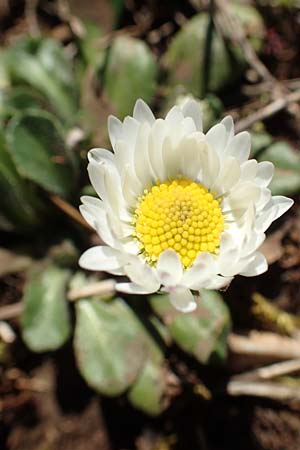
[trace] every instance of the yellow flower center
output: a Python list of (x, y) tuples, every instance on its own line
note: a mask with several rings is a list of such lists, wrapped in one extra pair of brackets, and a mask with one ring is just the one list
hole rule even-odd
[(148, 262), (155, 264), (161, 252), (167, 249), (173, 249), (179, 254), (184, 268), (192, 265), (195, 259), (200, 252), (208, 251), (212, 253), (218, 253), (220, 242), (220, 236), (224, 228), (224, 218), (220, 206), (220, 200), (215, 199), (214, 195), (207, 190), (203, 185), (184, 178), (173, 180), (162, 183), (158, 182), (150, 189), (144, 191), (144, 195), (139, 198), (139, 202), (134, 216), (135, 236), (140, 244), (140, 248)]

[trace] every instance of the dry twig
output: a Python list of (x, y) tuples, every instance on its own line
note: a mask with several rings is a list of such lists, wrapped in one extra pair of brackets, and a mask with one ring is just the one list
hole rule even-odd
[(91, 226), (87, 223), (78, 211), (78, 210), (71, 205), (67, 202), (59, 197), (55, 195), (50, 195), (50, 198), (53, 203), (66, 214), (74, 220), (81, 224), (82, 225), (86, 228), (90, 230), (93, 230)]
[(236, 16), (230, 12), (229, 3), (227, 0), (214, 0), (216, 11), (214, 15), (214, 19), (216, 27), (221, 33), (225, 37), (229, 35), (231, 40), (240, 46), (248, 63), (268, 86), (268, 91), (274, 100), (266, 106), (255, 110), (253, 113), (236, 123), (236, 128), (237, 132), (247, 129), (252, 126), (255, 122), (263, 120), (273, 115), (283, 109), (288, 108), (290, 113), (295, 115), (297, 119), (300, 115), (300, 106), (296, 103), (300, 101), (300, 91), (293, 92), (289, 92), (285, 83), (281, 83), (272, 75), (268, 69), (259, 58), (248, 39), (240, 22)]
[(97, 296), (105, 298), (110, 296), (115, 293), (115, 287), (116, 281), (113, 279), (107, 279), (102, 281), (101, 281), (78, 288), (74, 288), (69, 291), (67, 295), (68, 300), (73, 301), (84, 298), (93, 296)]
[(245, 130), (249, 128), (256, 122), (261, 121), (275, 114), (281, 110), (287, 107), (296, 102), (300, 102), (300, 90), (292, 92), (284, 96), (277, 99), (265, 106), (257, 110), (251, 114), (237, 122), (235, 128), (237, 132)]
[(22, 313), (23, 309), (23, 302), (21, 301), (19, 302), (7, 305), (1, 306), (0, 309), (0, 320), (4, 320), (2, 321), (13, 319), (17, 317)]
[(294, 372), (300, 371), (300, 358), (281, 362), (262, 367), (249, 371), (242, 373), (232, 378), (236, 381), (264, 380), (268, 380), (277, 377), (293, 373)]
[(236, 355), (241, 355), (249, 357), (266, 358), (277, 360), (281, 360), (296, 359), (300, 358), (300, 343), (299, 339), (283, 336), (269, 332), (265, 332), (251, 331), (249, 335), (245, 336), (232, 333), (229, 335), (228, 342), (229, 348), (232, 353)]
[(248, 39), (240, 22), (230, 11), (229, 6), (229, 2), (225, 0), (214, 0), (216, 8), (215, 21), (217, 28), (226, 36), (229, 32), (233, 42), (237, 43), (241, 48), (248, 63), (260, 76), (265, 81), (269, 81), (278, 88), (279, 91), (282, 91), (282, 86), (262, 62), (257, 55)]
[(240, 395), (252, 396), (268, 398), (275, 400), (283, 401), (294, 400), (300, 401), (300, 391), (299, 387), (285, 386), (278, 383), (273, 382), (251, 381), (247, 381), (231, 380), (227, 385), (227, 394), (234, 396), (242, 396)]

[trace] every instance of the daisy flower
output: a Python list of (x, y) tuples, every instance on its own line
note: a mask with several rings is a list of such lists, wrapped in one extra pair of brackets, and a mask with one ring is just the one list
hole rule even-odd
[(92, 149), (88, 154), (88, 172), (92, 185), (100, 198), (84, 196), (80, 210), (87, 222), (96, 230), (104, 244), (88, 249), (81, 257), (79, 263), (85, 269), (108, 272), (114, 275), (125, 276), (130, 280), (116, 284), (117, 291), (135, 294), (148, 294), (160, 291), (169, 293), (170, 299), (175, 308), (187, 312), (196, 308), (194, 293), (202, 289), (220, 289), (226, 287), (237, 274), (249, 277), (259, 275), (267, 270), (266, 258), (258, 250), (265, 238), (265, 232), (272, 223), (293, 205), (293, 200), (282, 196), (272, 196), (268, 186), (273, 176), (274, 168), (272, 163), (249, 159), (251, 141), (249, 133), (243, 132), (235, 135), (232, 117), (226, 117), (204, 135), (200, 110), (196, 100), (190, 100), (182, 107), (174, 106), (163, 119), (156, 119), (150, 109), (142, 100), (137, 100), (132, 117), (126, 117), (123, 123), (111, 115), (108, 120), (108, 130), (113, 152), (105, 149)]

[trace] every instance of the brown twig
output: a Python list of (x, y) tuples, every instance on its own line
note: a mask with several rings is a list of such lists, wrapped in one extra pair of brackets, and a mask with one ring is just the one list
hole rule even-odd
[(300, 391), (299, 387), (284, 386), (278, 383), (272, 382), (254, 381), (247, 381), (231, 380), (227, 385), (227, 394), (234, 396), (242, 396), (240, 395), (252, 396), (268, 398), (275, 400), (283, 401), (292, 400), (300, 401)]
[(243, 373), (233, 377), (233, 380), (239, 381), (262, 380), (268, 380), (277, 377), (289, 374), (295, 372), (300, 371), (300, 358), (296, 359), (281, 362), (262, 367), (249, 371)]
[(90, 230), (94, 230), (93, 229), (84, 219), (76, 208), (75, 208), (67, 202), (59, 197), (55, 195), (50, 195), (50, 198), (53, 203), (66, 214), (74, 220), (76, 221), (86, 228)]
[(290, 113), (298, 119), (300, 115), (300, 108), (297, 103), (300, 99), (300, 95), (299, 91), (292, 93), (289, 92), (286, 85), (277, 80), (263, 63), (257, 55), (245, 33), (243, 27), (237, 17), (230, 11), (228, 0), (215, 0), (216, 13), (214, 15), (214, 19), (216, 27), (225, 38), (229, 35), (230, 39), (241, 47), (244, 56), (249, 66), (253, 68), (263, 81), (269, 85), (268, 91), (274, 100), (267, 106), (258, 109), (247, 117), (237, 123), (236, 130), (241, 131), (246, 129), (253, 125), (256, 121), (264, 120), (284, 108), (288, 108)]
[(116, 281), (113, 279), (107, 279), (102, 281), (101, 281), (88, 285), (84, 286), (80, 288), (74, 288), (70, 290), (67, 294), (68, 300), (73, 301), (88, 297), (95, 296), (103, 297), (103, 298), (111, 296), (115, 293), (115, 287)]
[(230, 33), (231, 40), (240, 46), (249, 65), (251, 67), (257, 72), (264, 81), (269, 81), (281, 90), (281, 86), (277, 79), (273, 76), (257, 55), (248, 39), (240, 22), (234, 14), (232, 14), (229, 8), (229, 3), (225, 0), (215, 0), (215, 5), (216, 9), (215, 20), (216, 25), (225, 37)]
[(34, 36), (40, 36), (40, 30), (37, 17), (37, 12), (38, 0), (26, 0), (25, 5), (25, 15), (30, 33)]
[(233, 333), (230, 334), (228, 340), (229, 350), (235, 355), (242, 355), (247, 357), (266, 358), (277, 360), (281, 360), (296, 359), (300, 358), (300, 343), (299, 339), (283, 336), (269, 332), (265, 332), (251, 331), (249, 335), (246, 336)]
[(287, 107), (296, 102), (300, 102), (300, 90), (292, 92), (284, 96), (277, 99), (265, 106), (257, 110), (251, 114), (244, 118), (238, 121), (235, 128), (237, 132), (245, 130), (251, 127), (255, 122), (263, 120), (277, 113), (281, 110)]
[(23, 302), (21, 301), (22, 302), (12, 303), (14, 304), (5, 305), (0, 307), (0, 320), (8, 320), (16, 318), (22, 313), (23, 309)]

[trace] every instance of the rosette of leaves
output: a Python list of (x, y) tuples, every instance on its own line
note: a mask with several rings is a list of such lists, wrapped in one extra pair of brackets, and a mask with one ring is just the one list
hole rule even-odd
[(67, 135), (70, 128), (75, 122), (78, 105), (78, 90), (70, 63), (62, 46), (52, 39), (39, 39), (27, 38), (8, 48), (0, 55), (2, 69), (0, 101), (0, 190), (4, 198), (0, 216), (0, 228), (27, 233), (43, 222), (49, 208), (44, 205), (42, 190), (50, 194), (54, 194), (66, 199), (70, 198), (76, 185), (77, 171), (77, 158), (67, 144)]
[[(226, 340), (230, 325), (229, 313), (219, 294), (205, 291), (202, 295), (197, 311), (187, 314), (181, 314), (174, 310), (166, 296), (159, 295), (151, 297), (151, 304), (156, 317), (141, 305), (132, 307), (120, 297), (104, 299), (96, 296), (78, 300), (75, 305), (75, 313), (74, 350), (79, 370), (86, 382), (97, 392), (104, 395), (114, 397), (126, 394), (132, 405), (153, 416), (158, 415), (170, 405), (170, 385), (178, 387), (180, 382), (172, 371), (164, 354), (166, 346), (175, 343), (202, 364), (208, 364), (214, 360), (223, 361), (226, 355)], [(70, 271), (52, 262), (31, 270), (24, 291), (24, 310), (21, 324), (24, 341), (32, 351), (41, 352), (57, 349), (69, 339), (71, 330), (66, 294), (70, 277)], [(86, 286), (94, 280), (85, 277), (84, 273), (79, 271), (71, 281), (72, 288)]]

